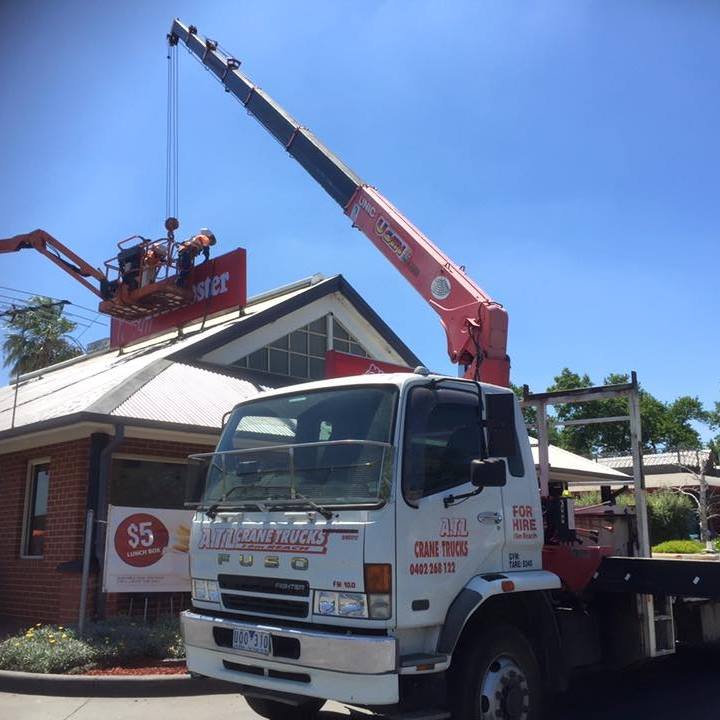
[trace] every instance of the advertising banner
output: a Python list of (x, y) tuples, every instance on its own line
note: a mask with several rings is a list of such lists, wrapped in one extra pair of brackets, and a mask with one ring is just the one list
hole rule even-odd
[(325, 374), (326, 378), (332, 378), (364, 374), (388, 373), (399, 372), (412, 372), (411, 368), (353, 355), (331, 350), (326, 353)]
[(189, 563), (188, 552), (193, 511), (115, 506), (110, 505), (108, 514), (103, 588), (104, 592), (185, 592), (190, 590)]
[(247, 301), (246, 252), (242, 247), (198, 265), (193, 269), (187, 281), (193, 289), (195, 303), (167, 313), (131, 321), (115, 318), (111, 319), (111, 347), (121, 347), (146, 337), (152, 336), (234, 307), (243, 307)]

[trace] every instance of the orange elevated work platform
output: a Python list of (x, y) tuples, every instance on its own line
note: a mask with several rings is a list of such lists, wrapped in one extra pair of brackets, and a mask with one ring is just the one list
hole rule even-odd
[(120, 286), (116, 295), (112, 299), (104, 300), (99, 304), (99, 311), (117, 318), (128, 320), (135, 320), (150, 316), (160, 315), (192, 304), (194, 300), (192, 287), (178, 287), (173, 277), (159, 282), (155, 282), (132, 291), (125, 286)]

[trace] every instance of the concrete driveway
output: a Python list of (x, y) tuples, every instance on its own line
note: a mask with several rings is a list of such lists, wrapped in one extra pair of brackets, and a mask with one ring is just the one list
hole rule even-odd
[[(640, 716), (659, 720), (713, 720), (720, 717), (720, 650), (686, 652), (630, 671), (594, 674), (576, 678), (572, 691), (551, 703), (546, 716), (548, 720), (637, 720)], [(72, 698), (0, 693), (0, 719), (5, 720), (137, 720), (197, 720), (204, 718), (242, 720), (259, 720), (240, 696), (232, 694), (184, 697), (120, 698)], [(350, 714), (343, 705), (328, 702), (320, 716), (320, 720), (346, 720)]]

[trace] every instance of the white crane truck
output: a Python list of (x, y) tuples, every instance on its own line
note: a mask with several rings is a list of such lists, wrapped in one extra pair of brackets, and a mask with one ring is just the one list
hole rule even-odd
[[(566, 576), (543, 568), (543, 549), (549, 520), (541, 502), (534, 461), (517, 400), (507, 388), (430, 374), (421, 369), (413, 373), (364, 376), (315, 382), (272, 391), (238, 405), (230, 414), (215, 453), (193, 457), (200, 471), (189, 484), (189, 500), (197, 505), (191, 536), (192, 609), (181, 615), (189, 670), (196, 674), (236, 682), (254, 711), (270, 719), (311, 716), (329, 698), (396, 716), (525, 719), (539, 718), (544, 694), (563, 689), (573, 667), (626, 664), (673, 649), (675, 622), (689, 640), (714, 639), (720, 634), (718, 604), (690, 598), (720, 596), (720, 570), (717, 563), (608, 558), (595, 547), (571, 542), (550, 546), (591, 567), (580, 582), (569, 559)], [(671, 615), (649, 617), (653, 629), (667, 633), (652, 646), (647, 638), (647, 593)], [(621, 518), (629, 527), (618, 526), (618, 545), (632, 533), (633, 515), (608, 509), (605, 525)], [(669, 594), (688, 597), (672, 604)]]
[[(229, 415), (215, 453), (193, 457), (187, 505), (196, 508), (191, 537), (192, 609), (181, 615), (189, 671), (234, 682), (255, 711), (270, 720), (311, 717), (328, 698), (396, 717), (538, 720), (544, 694), (564, 689), (573, 668), (626, 663), (674, 651), (676, 640), (696, 641), (720, 638), (720, 563), (647, 560), (648, 544), (642, 477), (636, 469), (637, 516), (614, 505), (612, 492), (598, 514), (577, 514), (587, 526), (579, 536), (565, 483), (549, 479), (545, 426), (540, 422), (540, 484), (517, 398), (508, 388), (509, 360), (506, 355), (507, 313), (376, 190), (365, 183), (240, 71), (240, 63), (194, 29), (175, 19), (168, 37), (172, 52), (181, 41), (309, 173), (438, 313), (447, 333), (449, 358), (462, 367), (463, 379), (434, 375), (425, 370), (312, 382), (267, 392), (237, 406)], [(625, 387), (578, 391), (577, 400), (626, 393), (637, 410), (637, 383)], [(639, 426), (635, 421), (632, 452), (639, 458)], [(543, 419), (548, 396), (535, 396)]]

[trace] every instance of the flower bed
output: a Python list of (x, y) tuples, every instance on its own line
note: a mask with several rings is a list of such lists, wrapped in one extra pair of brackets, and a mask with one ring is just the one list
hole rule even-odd
[(0, 670), (8, 670), (43, 673), (83, 673), (88, 671), (137, 665), (138, 660), (142, 660), (146, 667), (154, 661), (159, 661), (165, 658), (180, 658), (185, 655), (177, 617), (164, 617), (155, 622), (146, 624), (129, 618), (119, 617), (87, 625), (84, 637), (78, 637), (77, 628), (38, 624), (0, 643)]

